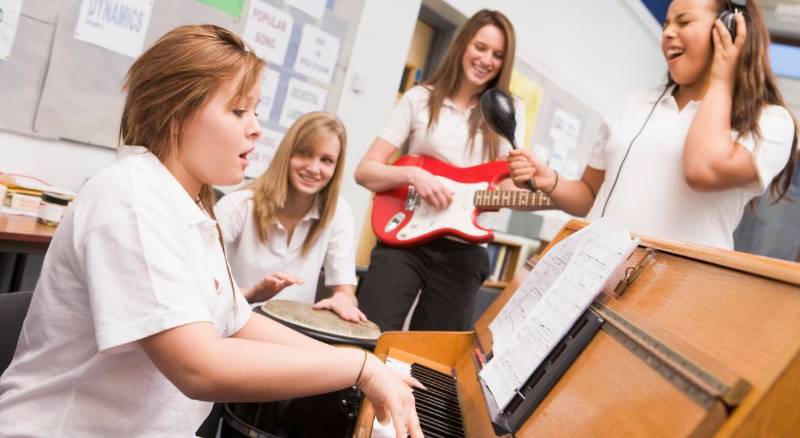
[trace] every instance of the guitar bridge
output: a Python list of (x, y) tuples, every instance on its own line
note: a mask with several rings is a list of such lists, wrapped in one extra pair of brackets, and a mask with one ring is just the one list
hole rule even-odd
[(405, 204), (405, 210), (410, 211), (414, 211), (420, 204), (421, 200), (420, 196), (416, 190), (414, 186), (409, 186)]

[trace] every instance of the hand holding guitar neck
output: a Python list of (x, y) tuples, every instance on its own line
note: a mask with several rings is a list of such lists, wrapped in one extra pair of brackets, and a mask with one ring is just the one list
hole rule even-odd
[[(480, 109), (482, 116), (490, 129), (508, 140), (513, 149), (518, 149), (515, 139), (516, 122), (515, 111), (512, 98), (506, 93), (501, 90), (494, 88), (490, 88), (483, 92), (480, 99)], [(538, 191), (535, 182), (532, 178), (528, 185), (533, 192)]]

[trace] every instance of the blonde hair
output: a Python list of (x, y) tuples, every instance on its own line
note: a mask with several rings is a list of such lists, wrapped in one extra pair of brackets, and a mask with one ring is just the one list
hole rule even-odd
[[(120, 128), (120, 140), (122, 144), (144, 146), (163, 163), (181, 145), (184, 127), (190, 118), (197, 113), (224, 82), (235, 78), (241, 73), (235, 100), (240, 99), (258, 80), (265, 64), (242, 39), (232, 32), (219, 26), (206, 24), (181, 26), (165, 34), (134, 62), (127, 73), (123, 89), (127, 92)], [(212, 217), (214, 198), (212, 187), (205, 183), (200, 192), (200, 200)]]
[[(449, 47), (441, 64), (433, 75), (425, 84), (431, 91), (428, 105), (430, 117), (428, 124), (429, 129), (438, 121), (438, 117), (445, 98), (456, 92), (460, 83), (465, 78), (462, 63), (463, 57), (470, 43), (479, 30), (488, 25), (495, 26), (505, 34), (505, 43), (504, 56), (500, 71), (495, 78), (488, 82), (485, 88), (497, 88), (508, 93), (515, 57), (515, 33), (513, 25), (505, 15), (498, 11), (484, 9), (475, 13), (462, 27)], [(469, 150), (472, 149), (475, 135), (479, 129), (483, 136), (483, 148), (482, 155), (484, 160), (494, 160), (498, 158), (500, 139), (498, 135), (488, 128), (479, 111), (475, 110), (471, 115), (469, 121)]]
[(290, 184), (289, 177), (290, 160), (295, 154), (312, 150), (316, 144), (334, 134), (340, 142), (340, 150), (332, 178), (324, 188), (316, 194), (316, 201), (321, 212), (319, 220), (312, 225), (302, 247), (301, 253), (305, 255), (315, 243), (321, 233), (333, 219), (336, 210), (344, 165), (347, 139), (345, 127), (337, 117), (326, 112), (311, 112), (297, 119), (285, 134), (268, 169), (248, 187), (253, 191), (254, 217), (260, 240), (265, 243), (269, 238), (269, 229), (277, 214), (285, 207)]

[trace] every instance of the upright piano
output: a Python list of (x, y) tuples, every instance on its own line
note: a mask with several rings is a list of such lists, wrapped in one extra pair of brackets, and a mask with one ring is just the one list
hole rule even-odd
[[(684, 436), (749, 437), (758, 436), (781, 437), (800, 436), (800, 264), (753, 255), (638, 236), (642, 240), (626, 263), (626, 275), (617, 288), (618, 296), (602, 294), (590, 305), (602, 322), (599, 329), (525, 417), (512, 434), (499, 432), (501, 436), (529, 437)], [(493, 347), (489, 325), (518, 287), (523, 277), (519, 275), (477, 321), (474, 332), (386, 332), (379, 339), (375, 352), (378, 356), (394, 358), (417, 368), (412, 374), (427, 373), (428, 377), (443, 381), (437, 394), (452, 395), (450, 402), (429, 401), (433, 391), (416, 397), (426, 436), (462, 436), (478, 438), (498, 436), (497, 424), (493, 425), (478, 375), (480, 364), (475, 349), (490, 355)], [(362, 406), (353, 437), (370, 438), (375, 414), (367, 400)], [(586, 224), (574, 219), (562, 229), (545, 251)]]

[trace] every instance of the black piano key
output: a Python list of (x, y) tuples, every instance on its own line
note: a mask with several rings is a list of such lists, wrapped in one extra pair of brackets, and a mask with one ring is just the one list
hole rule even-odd
[[(452, 426), (460, 429), (462, 425), (460, 417), (449, 415), (446, 410), (443, 410), (434, 405), (432, 405), (428, 402), (420, 400), (417, 404), (419, 407), (418, 415), (429, 417), (448, 424)], [(421, 415), (419, 411), (422, 411)]]
[(444, 399), (457, 401), (458, 399), (457, 394), (449, 391), (444, 391), (432, 385), (426, 385), (426, 389), (415, 389), (428, 394), (430, 394), (436, 397)]
[(461, 415), (446, 407), (443, 408), (442, 405), (430, 400), (422, 398), (415, 398), (417, 410), (420, 417), (429, 417), (438, 421), (449, 424), (459, 430), (463, 429), (463, 423)]
[(414, 389), (413, 393), (415, 398), (428, 401), (435, 404), (441, 408), (452, 412), (456, 412), (460, 413), (460, 407), (455, 400), (438, 397), (434, 394), (428, 393), (424, 391)]
[(440, 392), (449, 394), (452, 396), (456, 396), (457, 392), (457, 388), (453, 386), (446, 385), (441, 382), (432, 379), (428, 376), (423, 375), (419, 374), (415, 375), (412, 372), (412, 377), (414, 377), (427, 387), (437, 390)]
[(445, 437), (462, 438), (464, 437), (463, 431), (446, 426), (428, 417), (420, 417), (419, 420), (425, 437), (435, 434)]
[(424, 373), (431, 376), (435, 378), (441, 379), (445, 381), (454, 381), (456, 380), (454, 376), (438, 371), (426, 366), (417, 363), (411, 364), (411, 372), (417, 372)]
[(427, 382), (435, 385), (438, 387), (455, 392), (457, 391), (457, 387), (455, 379), (438, 372), (429, 372), (423, 369), (414, 370), (412, 367), (411, 375), (421, 381)]

